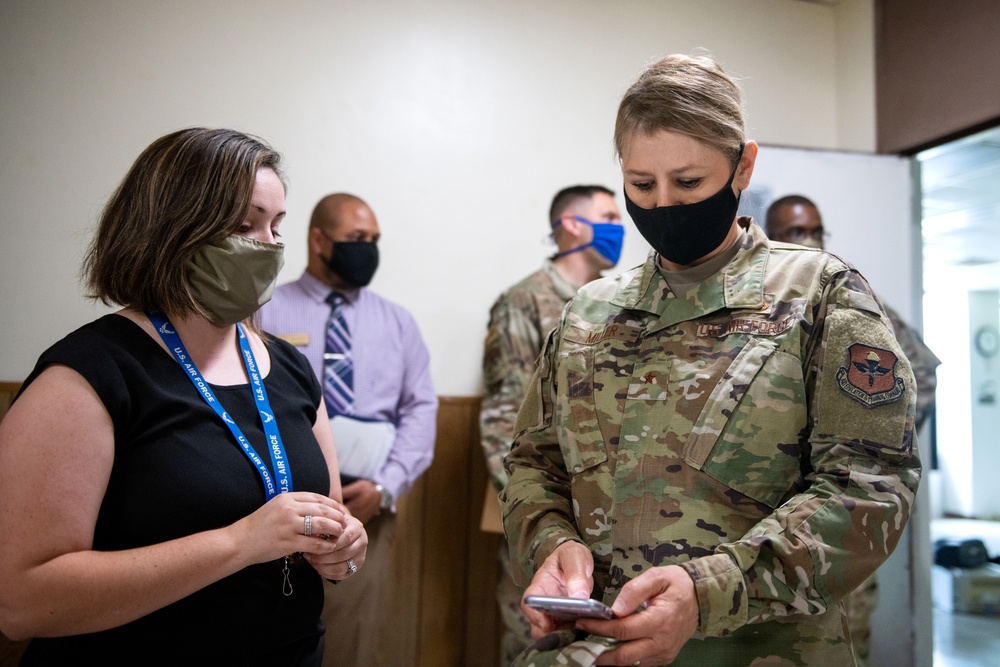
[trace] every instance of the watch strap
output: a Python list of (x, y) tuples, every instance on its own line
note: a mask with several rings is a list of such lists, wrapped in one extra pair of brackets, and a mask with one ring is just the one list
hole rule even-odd
[(376, 491), (380, 494), (380, 509), (385, 510), (391, 508), (393, 501), (393, 495), (384, 486), (376, 482), (375, 487)]

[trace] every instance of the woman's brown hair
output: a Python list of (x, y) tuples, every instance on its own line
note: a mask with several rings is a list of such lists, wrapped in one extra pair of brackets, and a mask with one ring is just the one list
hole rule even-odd
[(158, 138), (139, 155), (105, 206), (95, 235), (86, 254), (83, 270), (90, 296), (108, 304), (117, 304), (141, 310), (158, 310), (181, 317), (193, 313), (207, 316), (191, 295), (186, 276), (189, 262), (202, 245), (237, 232), (250, 207), (258, 169), (270, 168), (280, 177), (281, 155), (256, 137), (226, 129), (188, 128)]

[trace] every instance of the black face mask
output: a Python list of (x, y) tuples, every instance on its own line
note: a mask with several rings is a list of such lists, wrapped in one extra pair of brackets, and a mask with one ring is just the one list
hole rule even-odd
[[(727, 235), (736, 216), (740, 199), (731, 190), (736, 170), (735, 166), (725, 186), (715, 194), (700, 202), (644, 209), (633, 203), (625, 192), (626, 208), (638, 230), (651, 246), (665, 259), (673, 263), (684, 266), (708, 254), (720, 246)], [(742, 145), (736, 161), (738, 167), (743, 151)]]
[(333, 242), (330, 256), (325, 262), (328, 269), (337, 275), (351, 286), (362, 287), (369, 284), (378, 266), (379, 260), (378, 248), (376, 242), (353, 241), (355, 242)]

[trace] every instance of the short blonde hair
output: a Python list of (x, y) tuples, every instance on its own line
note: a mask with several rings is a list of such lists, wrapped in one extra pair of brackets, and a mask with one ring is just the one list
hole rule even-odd
[(666, 57), (649, 66), (628, 89), (621, 100), (617, 114), (614, 138), (616, 154), (621, 159), (626, 144), (637, 134), (650, 134), (663, 130), (690, 136), (722, 151), (734, 162), (745, 139), (745, 118), (743, 94), (738, 85), (710, 55), (693, 56), (674, 54)]

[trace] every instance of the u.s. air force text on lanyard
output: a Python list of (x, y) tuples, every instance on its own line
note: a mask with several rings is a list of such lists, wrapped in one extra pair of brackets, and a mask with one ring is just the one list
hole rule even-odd
[[(201, 397), (210, 406), (229, 429), (245, 454), (255, 467), (263, 483), (267, 502), (278, 494), (293, 491), (291, 473), (283, 444), (261, 375), (243, 327), (237, 322), (236, 327), (243, 359), (252, 388), (269, 448), (275, 480), (262, 459), (244, 435), (239, 427), (224, 409), (194, 363), (173, 326), (163, 313), (147, 311), (149, 319), (172, 355), (185, 371)], [(282, 591), (289, 596), (292, 590), (289, 578), (289, 557), (285, 557), (284, 572), (285, 580)]]

